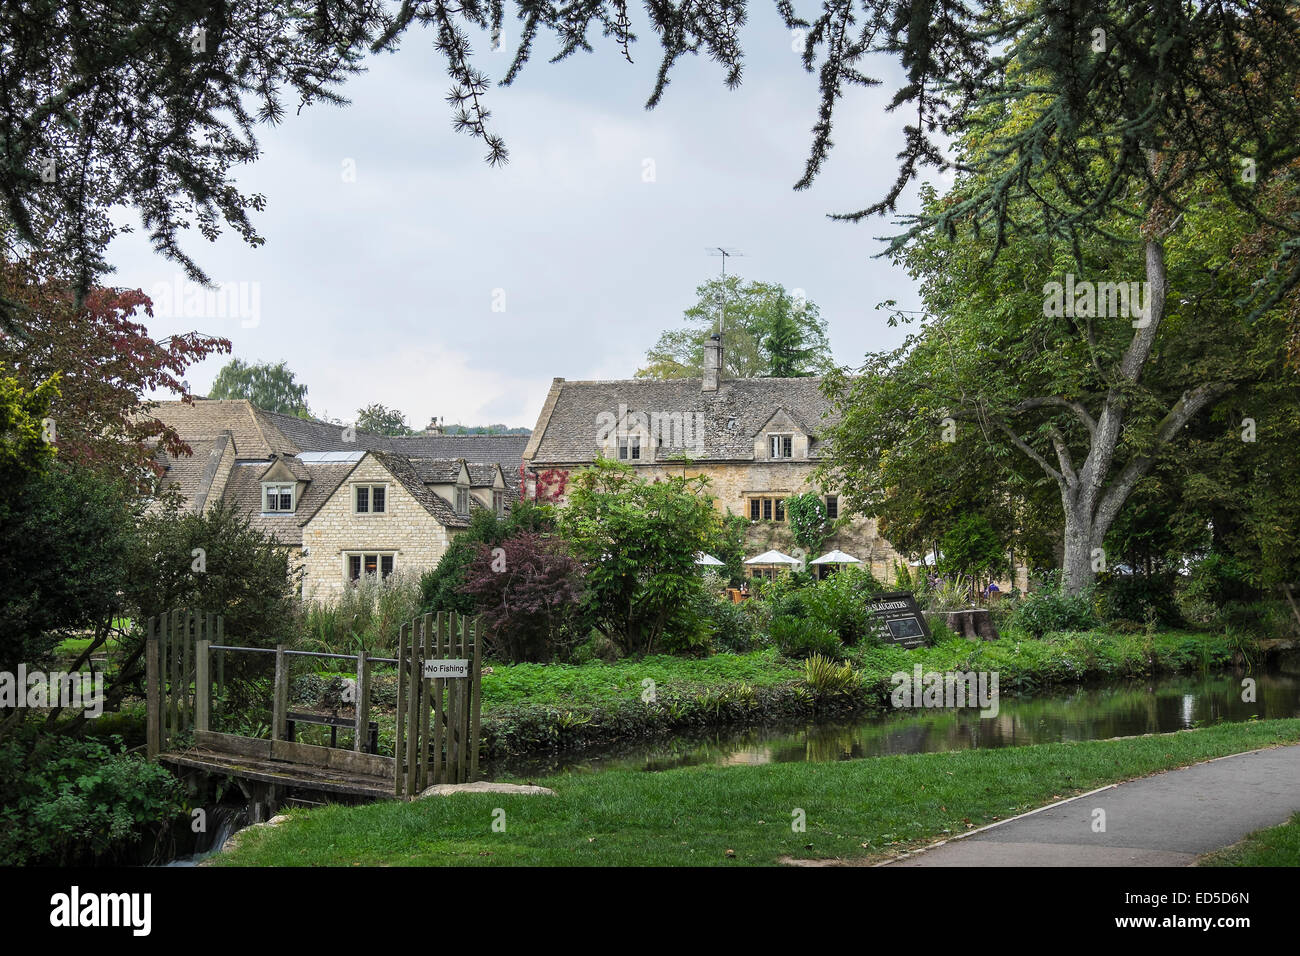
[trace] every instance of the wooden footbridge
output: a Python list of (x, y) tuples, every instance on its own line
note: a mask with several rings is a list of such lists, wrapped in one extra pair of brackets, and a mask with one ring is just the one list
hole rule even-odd
[[(424, 615), (400, 627), (396, 658), (323, 653), (291, 649), (246, 647), (226, 643), (223, 618), (216, 614), (175, 611), (148, 621), (146, 656), (148, 754), (189, 778), (233, 778), (249, 801), (253, 820), (261, 820), (287, 799), (354, 802), (381, 799), (411, 799), (433, 784), (468, 782), (479, 777), (481, 634), (479, 622), (453, 614)], [(268, 737), (214, 731), (213, 688), (225, 688), (227, 655), (274, 655), (274, 673)], [(353, 661), (354, 682), (343, 695), (352, 717), (290, 708), (291, 667), (297, 656)], [(370, 699), (376, 671), (397, 672), (396, 713), (376, 714)], [(341, 729), (352, 732), (351, 748), (297, 742), (295, 730), (302, 724), (329, 726), (333, 743)], [(392, 754), (376, 752), (381, 723), (392, 728)]]

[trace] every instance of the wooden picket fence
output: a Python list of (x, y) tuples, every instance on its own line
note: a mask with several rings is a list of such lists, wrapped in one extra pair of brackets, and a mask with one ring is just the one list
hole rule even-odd
[[(439, 612), (422, 616), (402, 627), (399, 635), (398, 664), (397, 728), (395, 747), (395, 796), (412, 798), (432, 784), (469, 782), (477, 778), (480, 743), (481, 676), (481, 623), (454, 613)], [(424, 676), (424, 661), (466, 661), (466, 676), (441, 678)]]
[(210, 718), (210, 694), (205, 691), (211, 684), (208, 647), (221, 644), (224, 637), (224, 617), (215, 613), (175, 610), (149, 619), (147, 625), (146, 667), (147, 715), (147, 751), (151, 758), (166, 750), (179, 734), (191, 731), (207, 731)]
[[(470, 782), (479, 774), (481, 687), (481, 627), (477, 620), (450, 613), (426, 614), (400, 627), (397, 658), (387, 658), (293, 650), (281, 644), (274, 649), (225, 645), (224, 618), (218, 614), (178, 610), (151, 618), (146, 625), (147, 754), (194, 766), (198, 757), (171, 755), (180, 735), (191, 733), (198, 750), (332, 769), (389, 780), (382, 788), (400, 798), (413, 798), (432, 784)], [(307, 717), (290, 711), (290, 659), (295, 656), (340, 658), (356, 662), (356, 691), (353, 753), (293, 741), (287, 731), (288, 721)], [(213, 732), (210, 727), (213, 683), (221, 684), (225, 653), (274, 654), (270, 740)], [(395, 744), (393, 758), (367, 752), (373, 668), (377, 664), (397, 665), (398, 680)], [(425, 665), (457, 660), (459, 676), (425, 677)]]

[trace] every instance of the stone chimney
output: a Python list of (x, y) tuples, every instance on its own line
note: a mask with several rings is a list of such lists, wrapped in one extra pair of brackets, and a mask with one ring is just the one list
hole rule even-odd
[(711, 392), (717, 391), (721, 380), (723, 361), (723, 348), (720, 334), (714, 334), (705, 342), (702, 391)]

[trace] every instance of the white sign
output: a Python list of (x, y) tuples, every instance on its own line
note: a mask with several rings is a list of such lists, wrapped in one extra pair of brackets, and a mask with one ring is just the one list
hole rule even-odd
[(469, 676), (470, 661), (466, 659), (426, 659), (423, 663), (423, 678), (465, 678)]

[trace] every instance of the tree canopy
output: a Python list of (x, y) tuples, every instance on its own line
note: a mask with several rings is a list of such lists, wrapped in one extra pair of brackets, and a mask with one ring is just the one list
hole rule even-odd
[(215, 399), (246, 399), (259, 408), (305, 418), (311, 416), (306, 399), (308, 388), (295, 380), (295, 375), (288, 367), (286, 362), (247, 364), (235, 357), (218, 372), (207, 397)]
[(635, 373), (637, 377), (663, 379), (700, 377), (704, 362), (704, 345), (716, 331), (725, 306), (723, 329), (723, 376), (739, 378), (764, 376), (797, 377), (822, 374), (833, 365), (827, 334), (827, 325), (816, 304), (778, 284), (744, 280), (735, 275), (707, 280), (696, 288), (697, 302), (682, 314), (687, 327), (667, 330), (647, 353), (647, 364)]
[(396, 408), (390, 409), (379, 403), (373, 403), (358, 410), (355, 426), (362, 430), (390, 436), (410, 436), (414, 431), (407, 425), (405, 414)]

